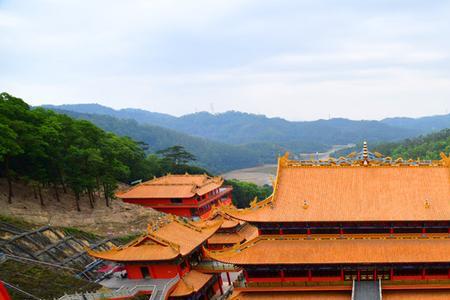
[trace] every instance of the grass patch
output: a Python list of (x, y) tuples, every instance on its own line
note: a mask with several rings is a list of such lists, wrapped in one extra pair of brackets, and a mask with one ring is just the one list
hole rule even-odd
[(17, 227), (24, 230), (30, 230), (35, 228), (38, 227), (36, 224), (33, 224), (28, 222), (21, 218), (10, 216), (0, 214), (0, 221), (3, 222), (4, 222)]
[[(52, 299), (61, 297), (65, 293), (69, 294), (79, 292), (94, 291), (102, 287), (100, 285), (76, 278), (71, 274), (60, 269), (55, 269), (35, 264), (31, 264), (8, 260), (0, 265), (0, 278), (4, 281), (29, 293), (41, 299)], [(7, 289), (14, 300), (23, 300), (30, 298), (12, 289)]]
[(114, 238), (113, 241), (114, 243), (119, 245), (123, 245), (127, 244), (141, 236), (141, 234), (130, 234), (128, 235)]
[(90, 241), (97, 241), (101, 239), (103, 239), (104, 238), (100, 236), (93, 233), (89, 232), (73, 227), (61, 227), (63, 228), (59, 228), (67, 235), (70, 235), (76, 238), (89, 240)]

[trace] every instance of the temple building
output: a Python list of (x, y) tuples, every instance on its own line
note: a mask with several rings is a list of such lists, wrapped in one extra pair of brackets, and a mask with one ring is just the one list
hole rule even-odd
[(393, 160), (378, 153), (369, 153), (366, 142), (362, 151), (338, 159), (302, 161), (289, 160), (288, 155), (279, 158), (273, 194), (265, 200), (252, 203), (251, 208), (239, 209), (224, 206), (221, 210), (234, 219), (247, 222), (257, 227), (260, 234), (251, 240), (220, 250), (205, 249), (205, 254), (211, 259), (226, 264), (233, 264), (244, 271), (235, 282), (234, 299), (357, 299), (450, 299), (450, 158), (442, 154), (441, 161), (405, 160), (401, 159)]
[(246, 222), (241, 220), (237, 220), (221, 212), (220, 208), (215, 212), (216, 216), (211, 216), (211, 220), (221, 220), (223, 221), (219, 229), (208, 239), (207, 244), (207, 249), (222, 249), (246, 242), (258, 236), (258, 231), (257, 227), (250, 224)]
[(168, 175), (144, 182), (132, 187), (128, 190), (117, 193), (116, 196), (126, 202), (146, 206), (163, 212), (185, 217), (207, 219), (213, 206), (228, 205), (232, 203), (232, 186), (223, 186), (223, 179), (219, 177), (212, 177), (205, 175), (186, 175)]
[(158, 293), (158, 299), (210, 299), (215, 295), (220, 295), (222, 287), (221, 277), (216, 273), (208, 274), (195, 270), (196, 265), (202, 261), (202, 246), (206, 245), (206, 241), (214, 234), (221, 225), (222, 221), (210, 221), (192, 222), (175, 216), (167, 216), (150, 225), (147, 233), (127, 245), (100, 252), (89, 250), (89, 254), (95, 258), (113, 262), (123, 265), (125, 270), (125, 278), (115, 283), (117, 288), (125, 286), (136, 287), (149, 287), (140, 291), (140, 294), (147, 294)]

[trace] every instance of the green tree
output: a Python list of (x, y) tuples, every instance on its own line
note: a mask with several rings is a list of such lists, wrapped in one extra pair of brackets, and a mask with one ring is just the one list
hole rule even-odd
[(175, 165), (184, 165), (188, 164), (188, 163), (196, 160), (196, 157), (192, 154), (190, 152), (186, 151), (184, 147), (179, 145), (175, 145), (165, 149), (157, 151), (157, 154), (161, 155), (163, 158)]
[(259, 186), (253, 183), (245, 182), (234, 179), (224, 181), (226, 185), (231, 185), (233, 188), (232, 196), (233, 194), (233, 203), (236, 207), (241, 208), (249, 207), (251, 201), (255, 200), (255, 196), (259, 201), (265, 199), (271, 195), (273, 190), (271, 186), (267, 185)]

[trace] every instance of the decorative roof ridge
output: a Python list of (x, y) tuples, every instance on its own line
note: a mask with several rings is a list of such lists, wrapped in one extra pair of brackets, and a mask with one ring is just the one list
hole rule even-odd
[(148, 233), (148, 237), (157, 242), (162, 243), (160, 244), (165, 244), (173, 249), (179, 253), (180, 253), (180, 245), (176, 243), (169, 241), (158, 236), (153, 233)]
[[(251, 240), (223, 249), (214, 250), (203, 248), (205, 255), (213, 259), (219, 259), (224, 256), (231, 255), (238, 253), (246, 249), (254, 246), (261, 241), (269, 241), (273, 240), (282, 241), (308, 241), (312, 242), (323, 241), (327, 241), (331, 240), (330, 236), (325, 236), (321, 238), (311, 238), (310, 236), (302, 235), (260, 235)], [(382, 239), (389, 240), (415, 240), (413, 239), (421, 240), (425, 239), (429, 240), (442, 239), (450, 239), (449, 234), (429, 234), (425, 237), (421, 234), (412, 235), (412, 234), (399, 235), (384, 234), (368, 236), (354, 238), (355, 236), (342, 237), (336, 234), (335, 239), (340, 241), (345, 240), (349, 241), (358, 240), (378, 240)]]
[(232, 214), (244, 214), (253, 212), (254, 210), (262, 208), (268, 205), (273, 205), (272, 202), (273, 192), (270, 196), (263, 200), (259, 201), (254, 201), (257, 199), (255, 199), (249, 204), (252, 206), (245, 208), (235, 208), (237, 207), (231, 205), (227, 206), (222, 206), (221, 208), (225, 214), (230, 215), (231, 218), (234, 218), (239, 220), (239, 218), (237, 218)]
[(202, 232), (204, 230), (213, 228), (219, 226), (223, 223), (223, 220), (219, 220), (212, 224), (207, 224), (204, 222), (195, 223), (195, 222), (188, 220), (178, 216), (175, 216), (171, 215), (174, 219), (174, 221), (186, 227), (196, 231), (198, 232)]

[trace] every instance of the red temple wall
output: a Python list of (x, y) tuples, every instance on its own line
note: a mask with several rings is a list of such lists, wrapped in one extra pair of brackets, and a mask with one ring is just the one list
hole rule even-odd
[(161, 279), (172, 278), (176, 276), (178, 272), (178, 266), (176, 265), (171, 265), (167, 264), (169, 265), (153, 265), (149, 267), (150, 271), (151, 277), (157, 279)]
[(130, 279), (142, 279), (142, 274), (140, 268), (142, 266), (138, 265), (126, 265), (125, 268), (127, 272), (129, 280)]

